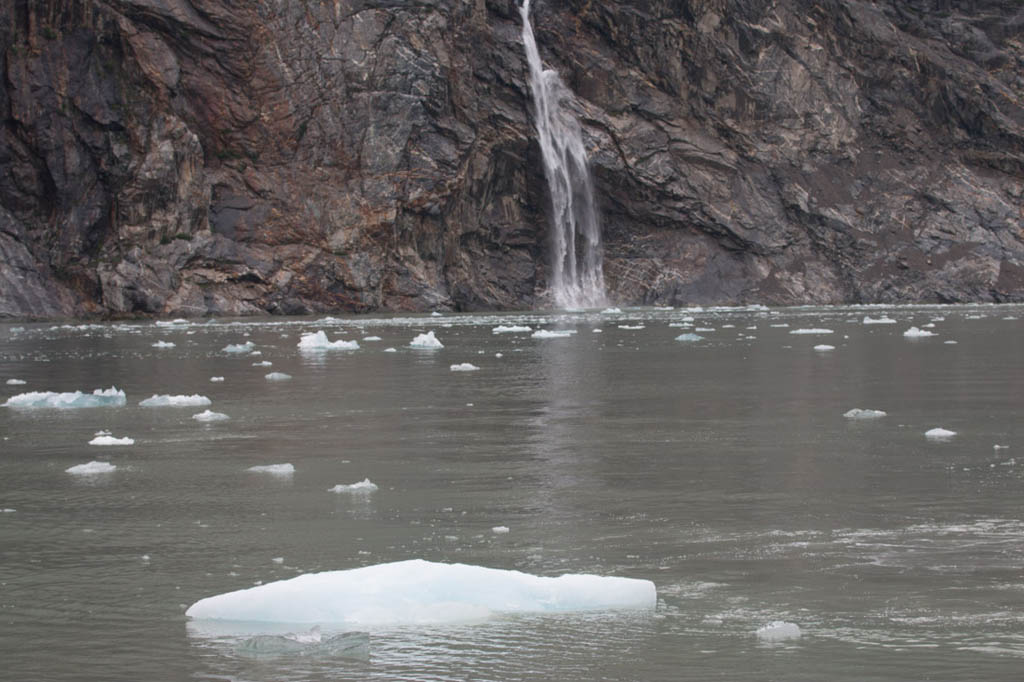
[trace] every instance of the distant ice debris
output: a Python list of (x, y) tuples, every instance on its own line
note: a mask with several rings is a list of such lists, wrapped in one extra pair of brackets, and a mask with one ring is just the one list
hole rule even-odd
[(26, 385), (27, 381), (15, 378), (11, 378), (6, 381), (6, 385)]
[(190, 619), (289, 623), (418, 624), (444, 623), (483, 619), (499, 613), (558, 613), (621, 609), (654, 611), (657, 598), (654, 584), (647, 580), (579, 574), (568, 574), (557, 577), (541, 577), (520, 572), (460, 564), (435, 563), (417, 559), (344, 570), (307, 574), (290, 579), (202, 599), (189, 607), (186, 614)]
[(821, 352), (825, 352), (835, 350), (835, 346), (824, 344), (820, 344), (813, 347), (813, 350)]
[(210, 382), (217, 383), (224, 382), (224, 379), (225, 380), (223, 376), (211, 376), (210, 378)]
[(429, 331), (429, 332), (417, 335), (409, 344), (410, 347), (420, 349), (440, 349), (444, 347), (440, 340), (436, 338), (434, 331)]
[(92, 475), (108, 473), (112, 472), (116, 470), (116, 466), (108, 462), (94, 461), (73, 466), (65, 470), (68, 473), (75, 475)]
[(159, 348), (164, 349), (169, 348), (173, 348), (177, 345), (173, 342), (171, 342), (160, 340), (150, 345), (155, 348)]
[(249, 467), (246, 471), (258, 473), (264, 473), (277, 476), (289, 476), (294, 474), (295, 470), (294, 466), (290, 463), (281, 463), (283, 464), (260, 465)]
[(933, 428), (924, 433), (926, 438), (934, 440), (945, 440), (950, 439), (955, 436), (957, 432), (941, 428)]
[(212, 401), (208, 398), (199, 394), (187, 395), (155, 395), (140, 402), (139, 405), (145, 407), (183, 407), (204, 406), (211, 405)]
[(920, 338), (934, 336), (936, 333), (926, 330), (922, 330), (915, 326), (912, 326), (902, 334), (906, 338)]
[(33, 408), (55, 408), (62, 409), (104, 407), (118, 407), (126, 404), (126, 397), (124, 391), (112, 387), (108, 389), (96, 389), (90, 394), (85, 394), (80, 391), (60, 393), (50, 392), (32, 392), (15, 395), (7, 400), (2, 406), (26, 409)]
[(252, 363), (252, 366), (257, 367), (269, 367), (273, 365), (274, 364), (270, 361), (264, 360), (263, 361)]
[(211, 422), (228, 420), (231, 418), (226, 414), (212, 411), (208, 409), (202, 412), (192, 415), (192, 419), (201, 422)]
[(500, 526), (496, 526), (491, 529), (493, 533), (498, 534), (508, 534), (510, 531), (509, 527), (501, 525)]
[(711, 327), (698, 327), (694, 330), (699, 333), (711, 333), (716, 331), (715, 328)]
[(757, 629), (755, 633), (758, 639), (765, 641), (782, 641), (801, 638), (802, 632), (797, 624), (784, 621), (774, 621)]
[(492, 334), (517, 333), (522, 333), (531, 332), (532, 328), (528, 326), (514, 325), (507, 326), (505, 325), (500, 325), (492, 328)]
[(848, 419), (874, 419), (888, 416), (885, 411), (870, 409), (853, 408), (846, 412), (843, 416)]
[(603, 330), (600, 328), (593, 328), (592, 331), (592, 333), (603, 333)]
[(618, 325), (618, 328), (626, 330), (641, 330), (645, 328), (645, 325), (641, 324), (639, 325)]
[(2, 508), (1, 510), (0, 508), (0, 513), (16, 513), (16, 509), (12, 508)]
[(817, 328), (798, 328), (790, 331), (789, 334), (798, 335), (825, 335), (834, 333), (833, 329)]
[(696, 342), (700, 341), (705, 338), (697, 334), (691, 333), (684, 333), (674, 338), (676, 341), (685, 342)]
[(618, 307), (610, 307), (601, 311), (601, 314), (618, 314), (622, 312)]
[(379, 336), (366, 336), (362, 338), (364, 342), (369, 342), (381, 341), (383, 339)]
[(788, 323), (778, 323), (776, 324), (771, 324), (770, 327), (775, 328), (786, 328), (790, 327)]
[(436, 311), (432, 311), (430, 315), (432, 316), (430, 317), (441, 317), (443, 314), (440, 312)]
[(388, 347), (383, 350), (383, 352), (390, 353), (397, 353), (397, 349), (393, 347)]
[(188, 324), (188, 320), (180, 318), (177, 318), (169, 321), (163, 320), (158, 320), (155, 322), (156, 326), (168, 326), (183, 325)]
[(947, 340), (943, 342), (946, 345), (956, 345), (959, 343), (955, 340)]
[(251, 341), (246, 341), (245, 343), (239, 344), (232, 344), (225, 346), (222, 350), (222, 352), (230, 353), (234, 354), (249, 353), (254, 350), (255, 344)]
[(896, 324), (897, 320), (890, 318), (884, 315), (878, 318), (873, 318), (869, 316), (865, 316), (861, 322), (866, 325), (879, 324)]
[(462, 363), (460, 364), (452, 364), (450, 367), (450, 371), (457, 372), (463, 372), (476, 371), (480, 369), (479, 367), (474, 365), (470, 363)]
[(292, 376), (288, 374), (280, 372), (272, 372), (265, 375), (265, 379), (269, 381), (284, 381), (292, 379)]
[(339, 484), (327, 490), (328, 492), (339, 493), (368, 494), (378, 490), (378, 486), (372, 482), (367, 477), (362, 481), (351, 484)]
[(327, 336), (324, 331), (320, 330), (316, 332), (303, 334), (298, 344), (298, 349), (306, 351), (347, 350), (355, 350), (359, 349), (359, 345), (357, 341), (352, 341), (338, 340), (333, 342), (329, 341)]
[(110, 435), (98, 435), (88, 442), (89, 445), (100, 446), (127, 446), (134, 445), (135, 442), (133, 438), (127, 437), (118, 438)]
[(564, 338), (569, 337), (575, 334), (576, 330), (551, 330), (541, 329), (532, 333), (532, 338), (544, 339), (555, 338)]

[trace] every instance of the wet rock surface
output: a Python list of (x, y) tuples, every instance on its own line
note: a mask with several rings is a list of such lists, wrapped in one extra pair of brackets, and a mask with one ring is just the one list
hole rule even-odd
[[(545, 304), (548, 200), (533, 123), (517, 8), (512, 0), (278, 2), (215, 0), (53, 0), (10, 4), (0, 15), (0, 316), (255, 314), (330, 311), (522, 308)], [(1016, 0), (783, 0), (621, 0), (603, 3), (539, 0), (534, 21), (542, 56), (576, 92), (601, 204), (609, 296), (619, 304), (1024, 301), (1024, 10)]]

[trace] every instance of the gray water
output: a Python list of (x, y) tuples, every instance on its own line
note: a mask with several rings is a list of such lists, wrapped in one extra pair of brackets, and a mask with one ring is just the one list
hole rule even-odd
[[(1019, 680), (1024, 670), (1024, 363), (1021, 307), (968, 306), (948, 308), (644, 310), (580, 314), (252, 320), (161, 327), (148, 323), (84, 326), (0, 325), (0, 402), (21, 391), (120, 388), (129, 396), (125, 408), (0, 410), (0, 510), (0, 553), (0, 680)], [(241, 633), (186, 619), (183, 611), (199, 598), (310, 572), (349, 568), (411, 558), (465, 563), (551, 575), (582, 572), (650, 579), (659, 592), (657, 611), (508, 617), (457, 625), (371, 628), (369, 661), (301, 655), (255, 659), (240, 654)], [(205, 394), (231, 421), (203, 425), (190, 418), (203, 408), (141, 408), (137, 402), (155, 393)], [(334, 340), (381, 336), (356, 351), (301, 354), (298, 334), (318, 329)], [(577, 330), (571, 337), (545, 339), (490, 331), (498, 323)], [(775, 619), (798, 624), (801, 638), (766, 643), (754, 631)], [(327, 488), (368, 478), (381, 487), (369, 497), (332, 494)], [(114, 473), (80, 478), (64, 470), (94, 459), (114, 463)], [(86, 445), (100, 428), (137, 441), (127, 448)], [(446, 346), (438, 351), (412, 351), (409, 340), (431, 329)], [(289, 462), (296, 468), (291, 478), (254, 474), (247, 467)], [(889, 416), (868, 422), (843, 418), (854, 407), (884, 410)], [(934, 337), (908, 341), (902, 332), (935, 319)], [(225, 355), (223, 346), (250, 340), (262, 356)], [(924, 438), (934, 426), (958, 432), (947, 442)], [(827, 336), (790, 334), (796, 328), (832, 328)], [(863, 325), (886, 311), (898, 324)], [(268, 371), (287, 372), (291, 381), (266, 382)], [(451, 372), (450, 364), (479, 365), (477, 372)], [(693, 343), (673, 340), (686, 331), (705, 337)]]

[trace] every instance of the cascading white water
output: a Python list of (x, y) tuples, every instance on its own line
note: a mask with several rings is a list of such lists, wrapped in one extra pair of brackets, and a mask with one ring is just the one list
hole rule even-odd
[(563, 104), (573, 99), (573, 94), (563, 83), (556, 71), (543, 68), (529, 16), (530, 0), (524, 0), (520, 8), (523, 23), (522, 34), (530, 72), (530, 84), (536, 111), (536, 126), (552, 203), (552, 267), (550, 289), (558, 307), (597, 307), (605, 304), (600, 227), (594, 201), (593, 186), (579, 122)]

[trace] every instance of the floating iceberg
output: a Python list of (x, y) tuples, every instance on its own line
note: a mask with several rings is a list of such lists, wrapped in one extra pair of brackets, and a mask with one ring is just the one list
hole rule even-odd
[(675, 337), (675, 341), (686, 342), (695, 342), (700, 341), (705, 338), (697, 334), (691, 333), (685, 333)]
[(813, 347), (813, 350), (823, 352), (835, 350), (835, 346), (824, 344), (820, 344)]
[(210, 378), (210, 382), (217, 383), (224, 382), (224, 379), (225, 380), (223, 376), (211, 376)]
[(124, 437), (120, 438), (114, 437), (108, 434), (100, 434), (89, 441), (88, 445), (103, 446), (123, 446), (134, 445), (135, 441), (129, 437)]
[(378, 486), (367, 478), (362, 481), (352, 484), (339, 484), (327, 490), (329, 492), (340, 493), (368, 494), (378, 490)]
[(492, 532), (496, 534), (508, 534), (510, 531), (509, 527), (501, 525), (502, 526), (496, 526), (491, 528)]
[(462, 363), (460, 364), (454, 364), (450, 366), (450, 370), (454, 372), (461, 372), (476, 371), (480, 369), (479, 367), (474, 365), (470, 363)]
[(833, 329), (817, 328), (799, 328), (790, 331), (789, 334), (798, 335), (825, 335), (834, 333)]
[(211, 400), (204, 396), (198, 394), (188, 395), (155, 395), (140, 402), (139, 405), (145, 407), (180, 407), (207, 406), (212, 404)]
[(73, 408), (114, 407), (122, 406), (126, 404), (125, 392), (112, 387), (108, 389), (96, 389), (90, 394), (85, 394), (80, 391), (60, 393), (50, 392), (32, 392), (16, 395), (8, 399), (2, 406), (17, 408), (50, 408), (69, 409)]
[(107, 462), (91, 461), (87, 463), (73, 466), (65, 470), (68, 473), (75, 475), (93, 475), (113, 472), (116, 468), (116, 466)]
[(915, 326), (913, 326), (904, 332), (903, 331), (903, 336), (907, 338), (920, 338), (934, 336), (936, 333), (926, 330), (920, 329)]
[(842, 415), (848, 419), (873, 419), (887, 416), (886, 412), (880, 410), (868, 409), (853, 408)]
[(15, 378), (11, 378), (6, 381), (6, 385), (26, 385), (27, 381)]
[(760, 640), (767, 641), (781, 641), (800, 638), (802, 634), (798, 625), (793, 623), (782, 621), (774, 621), (756, 630), (755, 634)]
[(926, 438), (936, 440), (944, 440), (949, 439), (958, 434), (957, 432), (941, 428), (933, 428), (924, 433)]
[(159, 348), (163, 349), (168, 348), (173, 348), (177, 345), (175, 343), (160, 340), (150, 345), (155, 348)]
[(188, 320), (180, 318), (177, 318), (169, 321), (163, 320), (157, 320), (155, 323), (156, 326), (168, 326), (183, 325), (188, 324)]
[(232, 344), (227, 346), (222, 349), (222, 352), (237, 354), (250, 352), (255, 348), (255, 344), (251, 341), (247, 341), (242, 344)]
[(646, 325), (640, 324), (638, 325), (618, 325), (618, 328), (626, 330), (641, 330), (645, 328)]
[(223, 413), (215, 412), (208, 409), (202, 412), (192, 415), (192, 419), (202, 422), (211, 422), (229, 420), (229, 416)]
[(278, 476), (289, 476), (294, 474), (295, 469), (293, 465), (289, 463), (282, 463), (284, 464), (261, 465), (253, 466), (248, 468), (247, 471), (259, 473), (265, 473)]
[(575, 334), (576, 330), (547, 330), (541, 329), (532, 333), (532, 338), (544, 339), (553, 338), (564, 338), (569, 337)]
[(252, 363), (252, 366), (257, 367), (269, 367), (273, 365), (274, 364), (270, 361), (264, 360), (263, 361)]
[(397, 349), (393, 347), (388, 347), (383, 350), (383, 352), (388, 353), (397, 353)]
[(618, 307), (610, 307), (601, 311), (601, 314), (618, 314), (622, 312)]
[(288, 374), (280, 372), (272, 372), (265, 375), (265, 379), (269, 381), (282, 381), (289, 380), (293, 377)]
[(436, 338), (434, 332), (432, 331), (418, 335), (409, 343), (410, 347), (422, 349), (439, 349), (444, 347), (442, 343)]
[(298, 349), (306, 351), (347, 350), (355, 350), (359, 349), (359, 345), (357, 341), (352, 341), (338, 340), (333, 342), (329, 341), (327, 335), (321, 330), (316, 332), (303, 334), (298, 344)]
[(877, 324), (896, 324), (897, 320), (888, 317), (884, 315), (879, 318), (872, 318), (869, 316), (865, 316), (861, 322), (866, 325)]
[(462, 564), (445, 564), (415, 559), (347, 570), (302, 575), (294, 578), (202, 599), (189, 607), (185, 615), (193, 619), (289, 623), (418, 624), (454, 622), (484, 618), (496, 613), (557, 613), (622, 609), (653, 610), (657, 604), (655, 584), (647, 580), (579, 574), (568, 574), (557, 577), (542, 577), (515, 571), (494, 569)]
[(519, 326), (515, 325), (509, 326), (500, 325), (492, 329), (492, 334), (515, 333), (522, 333), (531, 332), (532, 328), (528, 326)]
[(383, 339), (379, 336), (365, 336), (364, 338), (363, 336), (363, 341), (370, 342), (382, 341), (381, 340)]

